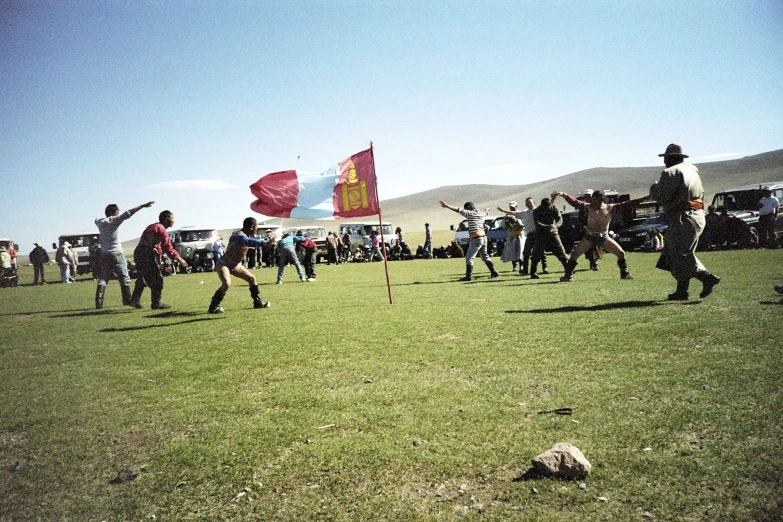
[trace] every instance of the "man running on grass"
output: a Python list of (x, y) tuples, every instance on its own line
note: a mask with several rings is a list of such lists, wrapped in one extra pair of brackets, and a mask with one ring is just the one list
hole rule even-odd
[(239, 231), (233, 233), (222, 257), (217, 261), (216, 270), (222, 284), (212, 297), (208, 312), (214, 314), (223, 313), (224, 309), (220, 305), (231, 285), (231, 273), (248, 282), (250, 292), (255, 308), (269, 308), (271, 303), (262, 301), (259, 294), (259, 289), (254, 275), (240, 263), (246, 256), (249, 249), (261, 246), (267, 242), (270, 238), (255, 238), (258, 227), (256, 218), (248, 217), (243, 222), (243, 228)]
[(592, 193), (589, 203), (578, 200), (567, 193), (555, 191), (551, 195), (552, 203), (558, 195), (563, 197), (571, 206), (584, 212), (587, 216), (587, 222), (584, 237), (573, 250), (566, 265), (565, 275), (560, 280), (564, 282), (573, 282), (573, 274), (579, 257), (594, 248), (599, 247), (617, 256), (621, 279), (633, 279), (627, 267), (627, 262), (625, 252), (619, 244), (608, 235), (612, 213), (621, 212), (629, 207), (647, 200), (648, 196), (614, 204), (605, 204), (603, 191), (597, 190)]

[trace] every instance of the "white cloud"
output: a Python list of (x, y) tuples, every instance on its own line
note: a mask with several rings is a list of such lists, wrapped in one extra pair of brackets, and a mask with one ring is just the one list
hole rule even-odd
[(723, 153), (706, 156), (691, 158), (690, 159), (691, 162), (697, 161), (701, 162), (716, 161), (729, 159), (743, 157), (747, 155), (747, 153), (730, 152), (728, 153)]
[(176, 181), (170, 181), (155, 183), (147, 188), (164, 189), (191, 190), (219, 190), (234, 189), (238, 187), (219, 180), (180, 180)]

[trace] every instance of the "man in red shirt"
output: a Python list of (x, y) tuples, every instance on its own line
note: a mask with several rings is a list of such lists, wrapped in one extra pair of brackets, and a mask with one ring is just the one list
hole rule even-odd
[(166, 229), (174, 225), (174, 215), (167, 210), (160, 213), (159, 222), (149, 225), (142, 234), (138, 244), (134, 251), (134, 258), (138, 271), (138, 275), (131, 301), (131, 306), (138, 309), (142, 308), (140, 301), (144, 288), (149, 286), (151, 290), (151, 309), (167, 309), (171, 306), (161, 302), (163, 286), (163, 277), (161, 265), (161, 257), (164, 252), (170, 259), (178, 261), (185, 270), (189, 266), (172, 245)]

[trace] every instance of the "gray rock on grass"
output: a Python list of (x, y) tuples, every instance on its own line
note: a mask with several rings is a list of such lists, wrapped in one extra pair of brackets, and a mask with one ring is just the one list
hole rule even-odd
[(592, 466), (579, 449), (571, 444), (565, 443), (557, 443), (548, 450), (532, 459), (532, 463), (535, 469), (542, 475), (568, 479), (583, 479), (591, 472)]

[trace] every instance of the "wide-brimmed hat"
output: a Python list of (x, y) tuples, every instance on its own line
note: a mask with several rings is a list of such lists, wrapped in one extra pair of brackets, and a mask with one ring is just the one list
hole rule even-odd
[(39, 247), (43, 246), (38, 242), (35, 242), (34, 245), (35, 246)]
[(509, 202), (509, 207), (518, 207), (518, 205), (516, 201), (513, 201)]
[(67, 247), (70, 248), (71, 246), (71, 244), (67, 241), (63, 243), (63, 247)]
[(689, 157), (688, 155), (683, 153), (683, 149), (682, 145), (673, 143), (667, 146), (666, 151), (658, 156), (661, 157), (668, 155), (676, 155), (685, 158)]

